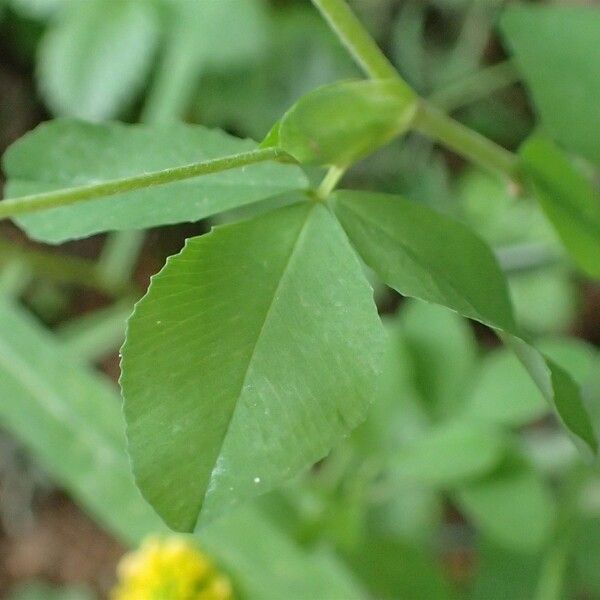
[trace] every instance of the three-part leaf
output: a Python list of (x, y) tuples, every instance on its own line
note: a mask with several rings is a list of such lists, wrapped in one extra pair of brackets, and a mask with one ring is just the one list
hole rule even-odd
[[(226, 156), (254, 149), (257, 145), (249, 140), (241, 140), (218, 130), (210, 130), (203, 127), (173, 123), (166, 126), (125, 125), (116, 123), (97, 125), (71, 120), (57, 120), (42, 125), (15, 143), (4, 156), (3, 164), (8, 183), (6, 188), (7, 196), (12, 197), (121, 178)], [(195, 221), (226, 210), (255, 202), (288, 191), (306, 187), (306, 177), (297, 166), (274, 163), (264, 163), (90, 201), (20, 217), (16, 220), (32, 238), (55, 244), (105, 231), (139, 229), (186, 221)]]
[(520, 152), (524, 167), (532, 179), (537, 197), (544, 212), (553, 225), (568, 251), (582, 269), (591, 276), (600, 279), (600, 196), (585, 177), (570, 162), (558, 146), (551, 141), (540, 136), (533, 136), (521, 147)]
[(124, 349), (122, 384), (133, 468), (141, 491), (172, 528), (192, 531), (200, 517), (207, 519), (248, 498), (266, 492), (326, 455), (334, 443), (365, 418), (375, 383), (385, 335), (360, 264), (335, 219), (323, 204), (304, 202), (238, 224), (221, 227), (206, 236), (189, 240), (181, 254), (169, 260), (132, 316)]

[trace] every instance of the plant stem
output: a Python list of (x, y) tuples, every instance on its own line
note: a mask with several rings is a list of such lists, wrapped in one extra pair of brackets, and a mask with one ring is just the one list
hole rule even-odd
[(70, 320), (54, 332), (63, 345), (69, 350), (80, 360), (94, 362), (108, 355), (122, 344), (125, 336), (126, 322), (132, 311), (134, 302), (138, 298), (134, 297), (126, 298), (115, 304)]
[[(186, 3), (173, 3), (169, 6), (165, 48), (160, 60), (142, 111), (140, 121), (148, 123), (164, 123), (179, 120), (189, 107), (200, 80), (204, 52), (190, 52), (190, 48), (197, 48), (198, 40), (197, 19), (191, 18)], [(209, 44), (208, 40), (202, 43)]]
[(366, 74), (375, 79), (395, 79), (401, 83), (406, 90), (412, 92), (410, 86), (402, 80), (395, 68), (382, 52), (376, 43), (344, 0), (312, 0), (314, 5), (316, 6), (337, 36)]
[(494, 65), (485, 67), (476, 72), (461, 78), (433, 92), (429, 97), (429, 102), (438, 108), (447, 112), (451, 112), (463, 106), (470, 104), (488, 96), (501, 89), (516, 83), (519, 79), (519, 74), (511, 61), (505, 61)]
[(497, 248), (495, 250), (496, 257), (503, 271), (508, 274), (526, 273), (531, 271), (545, 268), (555, 265), (560, 262), (561, 258), (560, 253), (553, 249), (547, 244), (531, 242), (533, 243), (523, 243)]
[(326, 200), (327, 198), (335, 188), (337, 184), (346, 171), (345, 167), (331, 166), (316, 191), (316, 197), (322, 201)]
[(12, 299), (18, 299), (30, 283), (32, 276), (32, 271), (26, 262), (19, 257), (4, 261), (0, 255), (0, 297), (6, 297)]
[[(476, 164), (493, 171), (497, 171), (514, 180), (517, 174), (518, 159), (510, 152), (488, 139), (451, 118), (422, 99), (413, 124), (416, 130), (438, 141)], [(394, 78), (407, 94), (415, 94), (411, 87), (403, 80), (344, 0), (312, 0), (314, 5), (320, 10), (331, 28), (350, 52), (356, 61), (371, 78)]]
[(97, 274), (106, 284), (110, 288), (116, 288), (124, 286), (131, 278), (136, 266), (140, 252), (144, 243), (145, 230), (115, 231), (107, 237), (96, 265)]
[(517, 179), (518, 159), (515, 155), (484, 136), (460, 123), (423, 100), (413, 122), (414, 129), (439, 141), (460, 155), (474, 163), (486, 169), (502, 173), (512, 179)]
[(95, 263), (86, 259), (57, 253), (44, 251), (22, 246), (13, 242), (0, 238), (0, 267), (12, 261), (22, 261), (27, 267), (29, 271), (42, 278), (61, 283), (70, 284), (92, 288), (108, 295), (115, 296), (124, 293), (137, 293), (135, 287), (123, 282), (114, 286), (104, 280), (102, 276), (96, 269)]
[(136, 176), (107, 181), (101, 183), (82, 186), (4, 200), (0, 204), (0, 219), (6, 219), (17, 215), (35, 212), (69, 205), (75, 203), (170, 183), (200, 176), (237, 168), (256, 163), (279, 158), (290, 158), (286, 153), (276, 148), (263, 148), (212, 160), (146, 173)]

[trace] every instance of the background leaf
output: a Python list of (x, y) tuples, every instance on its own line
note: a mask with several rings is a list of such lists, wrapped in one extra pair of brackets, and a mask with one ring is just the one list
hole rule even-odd
[(359, 576), (367, 583), (377, 599), (390, 600), (398, 598), (426, 598), (430, 600), (447, 600), (452, 598), (451, 586), (445, 581), (442, 570), (436, 564), (428, 549), (413, 547), (397, 540), (384, 537), (368, 536), (356, 556), (350, 557), (350, 562)]
[(597, 99), (600, 95), (600, 78), (598, 74), (597, 47), (600, 36), (600, 13), (595, 6), (521, 6), (511, 6), (505, 10), (500, 23), (502, 32), (530, 91), (544, 128), (556, 140), (593, 161), (600, 162), (600, 113), (597, 106)]
[[(208, 72), (218, 72), (253, 63), (262, 58), (268, 39), (267, 6), (260, 0), (230, 0), (208, 1), (166, 0), (164, 20), (165, 40), (160, 57), (159, 65), (142, 111), (142, 119), (146, 122), (162, 122), (175, 120), (190, 107), (198, 86)], [(202, 96), (207, 92), (202, 88)]]
[(408, 301), (401, 311), (398, 321), (398, 326), (412, 358), (412, 374), (421, 396), (430, 407), (434, 418), (448, 418), (455, 415), (464, 401), (465, 389), (474, 369), (477, 353), (477, 345), (471, 328), (468, 322), (454, 312), (443, 307), (419, 301)]
[(395, 475), (409, 481), (417, 481), (434, 486), (445, 487), (475, 476), (488, 472), (500, 462), (505, 450), (505, 438), (499, 430), (490, 425), (462, 419), (452, 421), (432, 427), (421, 437), (400, 450), (394, 461)]
[(459, 178), (457, 192), (460, 197), (460, 215), (494, 250), (501, 266), (506, 273), (517, 322), (526, 331), (540, 333), (568, 331), (577, 313), (577, 301), (581, 292), (572, 279), (570, 265), (563, 257), (563, 246), (537, 201), (515, 196), (501, 177), (471, 167), (462, 172)]
[(262, 60), (224, 72), (211, 71), (204, 76), (198, 101), (198, 116), (202, 123), (215, 125), (230, 124), (243, 133), (257, 139), (262, 139), (273, 124), (274, 117), (283, 114), (299, 98), (317, 87), (339, 80), (358, 77), (359, 72), (353, 61), (339, 44), (317, 12), (308, 4), (293, 2), (271, 12), (271, 21), (267, 43)]
[(539, 136), (534, 136), (526, 141), (520, 150), (525, 169), (532, 178), (539, 202), (546, 215), (553, 225), (565, 246), (578, 265), (591, 276), (600, 279), (600, 196), (588, 181), (569, 161), (562, 151), (552, 142)]
[(130, 319), (127, 340), (123, 350), (122, 379), (130, 449), (139, 488), (173, 529), (193, 530), (200, 514), (203, 521), (253, 496), (264, 493), (325, 456), (335, 442), (363, 420), (373, 391), (384, 336), (369, 286), (341, 228), (323, 205), (306, 202), (244, 222), (218, 228), (210, 234), (190, 240), (180, 255), (169, 260)]
[(198, 534), (202, 546), (222, 560), (248, 597), (272, 600), (290, 599), (295, 600), (332, 597), (353, 600), (364, 599), (366, 595), (356, 576), (324, 546), (320, 549), (307, 550), (298, 546), (273, 525), (260, 511), (252, 508), (244, 508), (216, 521), (209, 526), (200, 530)]
[[(114, 123), (98, 125), (69, 120), (57, 120), (40, 126), (13, 145), (4, 156), (3, 165), (8, 181), (6, 192), (10, 197), (104, 181), (220, 157), (254, 149), (256, 143), (230, 136), (221, 131), (197, 126), (174, 123), (162, 126), (126, 125)], [(141, 229), (164, 224), (198, 220), (213, 214), (261, 200), (287, 191), (306, 187), (307, 181), (301, 170), (294, 166), (274, 163), (262, 163), (206, 176), (87, 202), (20, 217), (18, 222), (32, 238), (55, 243), (104, 231)]]
[(91, 600), (95, 597), (91, 590), (85, 587), (73, 586), (57, 587), (51, 586), (41, 583), (28, 583), (20, 586), (9, 595), (8, 600)]
[(510, 549), (494, 541), (484, 537), (477, 548), (479, 559), (470, 597), (473, 600), (505, 600), (509, 598), (519, 599), (534, 598), (541, 561), (538, 556)]
[(518, 426), (526, 424), (541, 417), (548, 412), (549, 408), (540, 391), (513, 353), (505, 349), (498, 349), (485, 356), (476, 374), (472, 389), (468, 396), (466, 412), (471, 416), (482, 420), (505, 425)]
[(71, 490), (76, 500), (84, 505), (89, 512), (116, 533), (135, 543), (160, 523), (145, 506), (139, 493), (135, 488), (124, 452), (125, 442), (121, 412), (113, 386), (62, 349), (31, 317), (2, 299), (0, 307), (0, 419), (3, 425), (18, 435), (60, 484)]
[(515, 465), (509, 464), (486, 478), (463, 487), (456, 493), (460, 506), (486, 536), (501, 545), (510, 549), (527, 552), (537, 551), (549, 539), (556, 517), (556, 510), (551, 493), (539, 475), (525, 465)]
[(46, 101), (56, 115), (66, 115), (92, 120), (101, 120), (117, 116), (135, 97), (143, 85), (151, 66), (159, 36), (159, 25), (154, 3), (134, 0), (87, 0), (68, 3), (58, 17), (58, 24), (48, 30), (39, 48), (38, 75), (39, 86)]

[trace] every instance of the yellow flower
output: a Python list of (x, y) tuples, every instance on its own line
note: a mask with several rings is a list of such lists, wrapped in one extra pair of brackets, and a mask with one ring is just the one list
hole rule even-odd
[(233, 600), (233, 594), (229, 579), (218, 572), (209, 559), (183, 537), (162, 538), (148, 538), (137, 551), (127, 555), (122, 559), (118, 567), (118, 583), (111, 596), (112, 600)]

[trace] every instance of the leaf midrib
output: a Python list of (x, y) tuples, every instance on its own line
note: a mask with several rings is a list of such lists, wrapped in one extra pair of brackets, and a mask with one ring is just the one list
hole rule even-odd
[(249, 376), (252, 370), (252, 365), (261, 339), (269, 321), (274, 306), (286, 277), (290, 270), (290, 266), (293, 261), (301, 242), (304, 237), (313, 212), (318, 207), (314, 206), (307, 211), (305, 219), (291, 248), (289, 255), (285, 261), (283, 269), (274, 290), (263, 320), (248, 359), (248, 363), (237, 394), (224, 432), (215, 457), (214, 465), (195, 518), (194, 529), (197, 525), (199, 517), (209, 489), (211, 489), (211, 485), (218, 459), (221, 455), (226, 440), (229, 434), (231, 424), (234, 418), (236, 409), (241, 398)]

